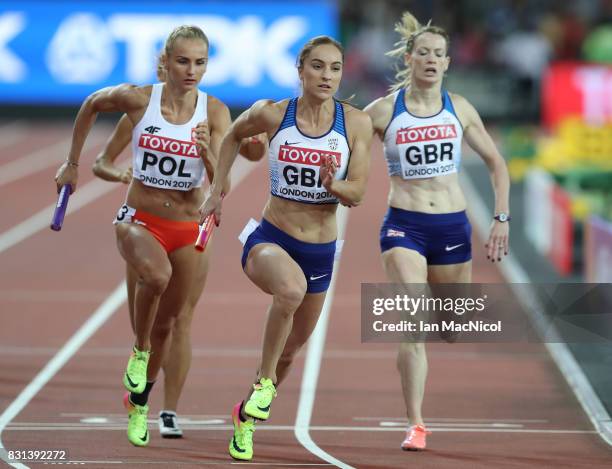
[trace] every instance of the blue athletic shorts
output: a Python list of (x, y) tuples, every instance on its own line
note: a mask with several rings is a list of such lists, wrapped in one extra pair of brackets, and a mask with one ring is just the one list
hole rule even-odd
[(443, 265), (463, 263), (471, 260), (471, 225), (465, 211), (442, 214), (431, 214), (409, 211), (390, 207), (385, 216), (380, 233), (380, 246), (382, 252), (398, 247), (415, 250), (425, 257), (428, 265)]
[(260, 224), (248, 237), (244, 245), (241, 262), (244, 269), (250, 250), (256, 245), (262, 243), (273, 243), (284, 249), (301, 268), (307, 280), (307, 293), (321, 293), (328, 289), (332, 277), (336, 245), (336, 241), (325, 243), (309, 243), (298, 240), (290, 236), (263, 218)]

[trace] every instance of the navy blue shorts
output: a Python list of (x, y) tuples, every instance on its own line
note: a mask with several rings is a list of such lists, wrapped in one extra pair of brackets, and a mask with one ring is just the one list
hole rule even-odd
[(471, 225), (465, 211), (442, 214), (431, 214), (404, 210), (390, 207), (385, 216), (380, 233), (380, 246), (382, 252), (398, 247), (415, 250), (425, 257), (428, 265), (443, 265), (463, 263), (471, 260)]
[(262, 243), (270, 243), (278, 245), (286, 251), (289, 255), (301, 268), (307, 280), (307, 293), (321, 293), (328, 289), (332, 277), (336, 245), (336, 241), (325, 243), (309, 243), (301, 241), (290, 236), (263, 218), (260, 224), (248, 237), (244, 245), (241, 262), (244, 269), (250, 250), (256, 245)]

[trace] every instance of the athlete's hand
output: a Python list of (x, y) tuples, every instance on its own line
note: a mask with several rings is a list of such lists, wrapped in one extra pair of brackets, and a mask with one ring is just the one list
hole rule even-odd
[(132, 172), (132, 168), (131, 166), (124, 170), (123, 170), (119, 176), (119, 182), (126, 184), (128, 184), (131, 182), (133, 174)]
[(266, 132), (254, 136), (242, 139), (239, 150), (239, 154), (243, 156), (246, 159), (253, 162), (261, 160), (265, 155), (268, 150), (268, 141)]
[(206, 158), (209, 150), (210, 140), (210, 133), (208, 127), (207, 120), (198, 123), (195, 128), (192, 132), (192, 138), (195, 142), (197, 146), (200, 157)]
[(219, 226), (221, 219), (221, 213), (222, 197), (221, 195), (217, 195), (213, 192), (209, 191), (204, 201), (199, 209), (200, 217), (199, 223), (203, 224), (205, 220), (209, 215), (213, 215), (215, 218), (215, 222), (216, 226)]
[(61, 189), (65, 184), (69, 184), (71, 187), (71, 194), (75, 192), (76, 190), (78, 179), (78, 170), (77, 166), (68, 163), (66, 160), (59, 168), (56, 173), (55, 180), (57, 187), (57, 192), (59, 193)]
[(502, 260), (502, 256), (508, 255), (509, 249), (509, 222), (501, 222), (494, 220), (491, 226), (489, 238), (485, 246), (487, 250), (487, 259), (489, 259), (493, 262)]
[(332, 185), (335, 179), (335, 175), (337, 170), (337, 165), (335, 157), (331, 157), (325, 156), (321, 162), (320, 171), (320, 176), (322, 184), (328, 192), (332, 193)]

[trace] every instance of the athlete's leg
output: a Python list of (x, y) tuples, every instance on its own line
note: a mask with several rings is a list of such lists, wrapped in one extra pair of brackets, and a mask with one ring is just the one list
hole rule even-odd
[[(401, 379), (403, 393), (409, 425), (423, 425), (423, 420), (421, 411), (427, 374), (427, 362), (425, 344), (421, 342), (412, 343), (403, 341), (399, 346), (397, 361), (397, 366)], [(394, 283), (416, 283), (423, 284), (427, 282), (427, 266), (426, 259), (417, 251), (400, 247), (396, 247), (383, 252), (382, 257), (384, 269), (389, 280)]]
[(136, 348), (142, 351), (151, 349), (150, 337), (160, 298), (168, 285), (172, 272), (172, 266), (165, 251), (156, 239), (144, 227), (130, 223), (116, 224), (117, 245), (122, 256), (137, 275), (134, 292), (134, 321), (136, 340)]
[(187, 245), (168, 254), (172, 265), (172, 275), (167, 287), (159, 303), (157, 317), (151, 333), (152, 354), (150, 359), (147, 377), (148, 381), (154, 381), (169, 349), (169, 338), (177, 317), (185, 310), (190, 298), (190, 293), (198, 281), (202, 282), (201, 275), (193, 275), (197, 272), (202, 273), (205, 269), (207, 260), (206, 256), (198, 255), (192, 245)]
[(196, 306), (204, 288), (210, 263), (211, 241), (205, 251), (196, 255), (201, 257), (201, 262), (198, 263), (194, 272), (194, 281), (187, 298), (187, 302), (174, 321), (171, 333), (170, 345), (163, 364), (164, 378), (164, 410), (177, 411), (178, 402), (184, 386), (191, 363), (192, 357), (191, 334), (191, 324)]
[(259, 378), (263, 377), (271, 379), (273, 383), (277, 383), (276, 369), (281, 355), (292, 327), (294, 314), (304, 299), (307, 285), (303, 271), (297, 263), (281, 248), (277, 245), (268, 243), (262, 243), (254, 246), (250, 251), (244, 269), (251, 281), (265, 292), (273, 296), (272, 304), (269, 308), (264, 330), (261, 362), (259, 368)]
[(277, 385), (284, 380), (288, 373), (295, 357), (302, 347), (307, 341), (312, 333), (318, 321), (327, 292), (306, 294), (303, 301), (296, 311), (294, 315), (292, 328), (276, 368)]
[(430, 283), (470, 283), (472, 278), (472, 260), (460, 264), (438, 265), (432, 265), (428, 266), (428, 278)]
[(135, 271), (129, 264), (126, 264), (126, 275), (127, 297), (127, 302), (128, 306), (130, 323), (133, 331), (135, 334), (134, 302), (135, 292), (136, 283), (138, 279), (137, 273)]

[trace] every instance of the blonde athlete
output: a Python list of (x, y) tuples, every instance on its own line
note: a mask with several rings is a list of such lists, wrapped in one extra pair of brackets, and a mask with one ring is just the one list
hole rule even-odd
[[(391, 94), (376, 100), (365, 108), (372, 119), (375, 132), (384, 143), (384, 152), (391, 181), (388, 210), (380, 234), (383, 265), (390, 283), (462, 283), (471, 281), (471, 227), (465, 212), (467, 204), (459, 184), (457, 172), (461, 161), (461, 143), (463, 138), (477, 152), (488, 166), (495, 194), (495, 210), (486, 247), (488, 257), (493, 263), (508, 254), (509, 220), (509, 179), (506, 165), (473, 106), (462, 96), (450, 93), (442, 88), (442, 80), (451, 60), (448, 56), (449, 40), (445, 30), (434, 26), (421, 26), (412, 14), (406, 12), (395, 28), (403, 38), (389, 55), (403, 57), (405, 66), (397, 75), (398, 80)], [(396, 364), (400, 373), (409, 426), (406, 437), (400, 447), (405, 450), (420, 450), (426, 448), (426, 430), (421, 413), (427, 370), (426, 353), (424, 343), (401, 343)]]
[[(177, 410), (179, 401), (191, 363), (192, 357), (191, 336), (190, 332), (195, 307), (201, 295), (203, 285), (194, 284), (195, 288), (189, 293), (184, 311), (177, 315), (172, 323), (172, 327), (169, 349), (162, 367), (164, 371), (164, 404), (158, 418), (158, 426), (161, 436), (165, 438), (181, 438), (183, 434), (178, 422)], [(132, 179), (132, 167), (121, 169), (115, 165), (115, 161), (132, 139), (133, 126), (128, 116), (124, 114), (115, 128), (104, 148), (98, 156), (93, 167), (94, 174), (102, 179), (112, 182), (130, 183)], [(244, 141), (240, 149), (240, 154), (251, 161), (257, 161), (262, 158), (267, 150), (267, 138), (263, 134)], [(134, 307), (133, 300), (137, 276), (135, 271), (127, 264), (126, 274), (130, 320), (133, 330), (135, 330), (133, 313)], [(210, 181), (214, 172), (207, 158), (204, 162)], [(202, 255), (208, 258), (208, 250)]]
[[(209, 170), (215, 166), (221, 139), (231, 121), (227, 105), (199, 90), (198, 85), (206, 70), (209, 48), (208, 40), (202, 30), (194, 26), (181, 26), (172, 31), (166, 41), (161, 61), (165, 71), (166, 83), (139, 87), (126, 84), (102, 89), (89, 96), (82, 105), (75, 122), (72, 145), (67, 161), (59, 168), (56, 178), (58, 188), (67, 183), (76, 189), (78, 176), (77, 167), (84, 142), (99, 112), (125, 112), (132, 125), (133, 177), (129, 187), (126, 202), (119, 211), (115, 220), (118, 249), (136, 278), (132, 301), (136, 341), (123, 378), (124, 385), (129, 392), (128, 440), (134, 445), (145, 446), (150, 442), (147, 427), (148, 397), (167, 352), (171, 330), (177, 317), (191, 312), (205, 282), (208, 256), (197, 253), (193, 247), (198, 234), (198, 209), (203, 199), (204, 156)], [(225, 179), (220, 187), (229, 183)]]
[(242, 258), (243, 269), (251, 281), (272, 298), (265, 326), (261, 359), (256, 380), (245, 400), (235, 405), (232, 414), (234, 433), (229, 445), (229, 453), (234, 459), (249, 460), (253, 457), (252, 438), (254, 419), (267, 420), (276, 387), (285, 377), (295, 355), (310, 336), (318, 320), (332, 275), (337, 234), (336, 213), (338, 202), (351, 207), (358, 205), (363, 198), (369, 167), (369, 156), (372, 127), (368, 115), (335, 99), (343, 70), (343, 50), (338, 42), (327, 36), (319, 36), (309, 41), (300, 52), (298, 59), (298, 71), (302, 89), (301, 97), (276, 102), (263, 100), (256, 103), (233, 123), (222, 142), (216, 179), (201, 210), (201, 219), (214, 212), (217, 222), (221, 222), (221, 182), (229, 173), (242, 138), (264, 132), (269, 136), (270, 197), (263, 211), (263, 220), (246, 240)]

